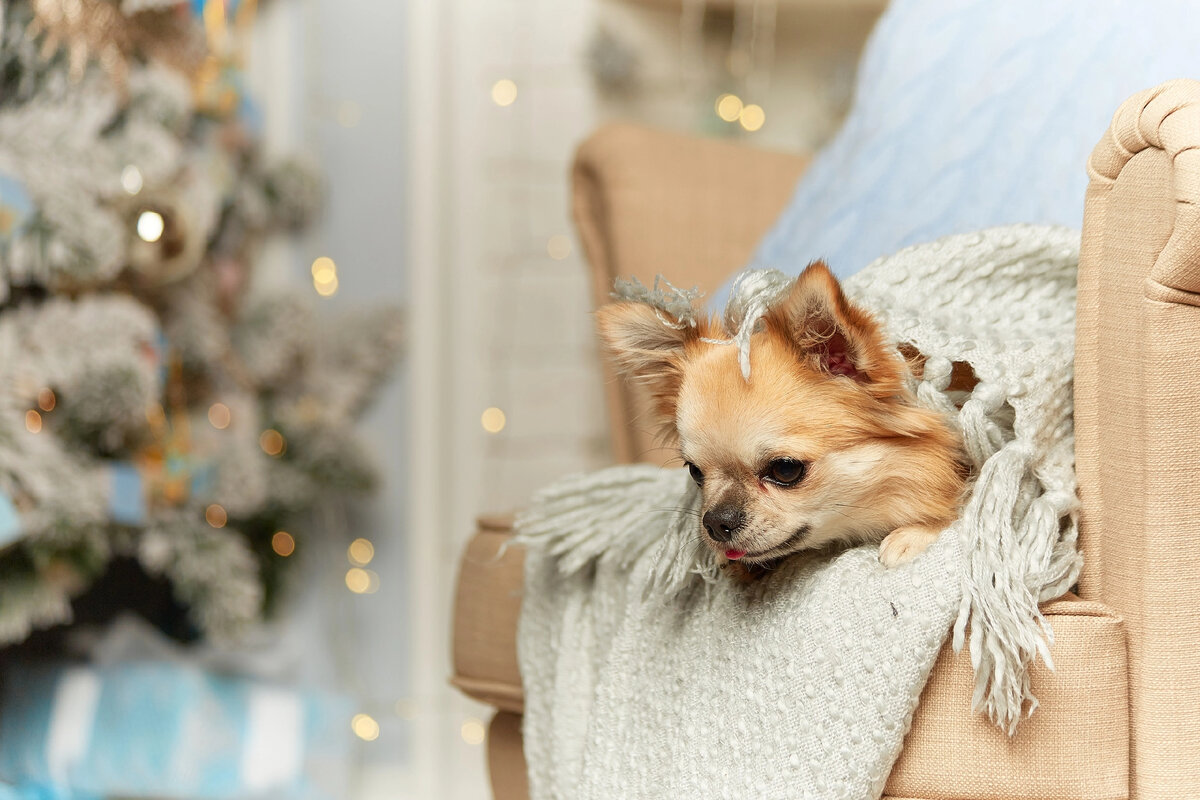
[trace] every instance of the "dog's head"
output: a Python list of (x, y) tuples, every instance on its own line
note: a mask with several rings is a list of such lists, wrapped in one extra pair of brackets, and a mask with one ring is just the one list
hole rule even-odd
[(951, 519), (962, 481), (957, 467), (957, 439), (938, 414), (915, 407), (905, 385), (907, 365), (868, 313), (849, 302), (828, 267), (818, 261), (807, 268), (784, 298), (768, 311), (750, 346), (751, 378), (746, 381), (739, 366), (737, 347), (704, 341), (729, 336), (714, 319), (678, 328), (665, 323), (662, 312), (642, 303), (625, 302), (608, 305), (598, 312), (600, 331), (622, 372), (647, 386), (668, 437), (678, 444), (680, 455), (703, 492), (702, 522), (708, 544), (727, 558), (766, 565), (799, 550), (877, 539), (902, 525)]

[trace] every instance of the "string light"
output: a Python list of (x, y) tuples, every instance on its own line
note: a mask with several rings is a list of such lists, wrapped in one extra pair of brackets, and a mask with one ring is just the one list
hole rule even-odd
[(547, 243), (547, 251), (549, 256), (553, 259), (558, 260), (562, 260), (566, 258), (570, 255), (572, 248), (571, 241), (569, 237), (563, 234), (557, 234), (550, 237)]
[(374, 556), (374, 548), (372, 543), (368, 540), (364, 538), (357, 538), (348, 546), (348, 559), (350, 563), (356, 566), (361, 567), (365, 566), (371, 562)]
[(152, 210), (145, 210), (139, 216), (136, 225), (137, 234), (143, 240), (150, 243), (157, 242), (163, 235), (165, 228), (165, 224), (162, 214)]
[(460, 730), (460, 734), (462, 738), (467, 744), (474, 745), (482, 744), (486, 737), (486, 729), (482, 721), (474, 718), (469, 718), (462, 723)]
[(494, 407), (490, 407), (485, 409), (481, 416), (481, 424), (484, 430), (493, 434), (497, 433), (504, 429), (506, 422), (506, 415), (501, 409)]
[(31, 409), (26, 412), (25, 419), (25, 425), (28, 431), (32, 433), (39, 433), (42, 429), (43, 424), (41, 415), (35, 410)]
[(331, 296), (336, 293), (339, 284), (336, 263), (330, 258), (325, 255), (314, 260), (311, 267), (311, 271), (314, 287), (318, 294), (325, 297)]
[(262, 450), (267, 454), (274, 457), (280, 456), (286, 450), (286, 443), (284, 438), (279, 431), (272, 429), (268, 429), (263, 431), (259, 438), (259, 443)]
[(136, 166), (131, 164), (124, 167), (121, 174), (120, 181), (123, 189), (130, 195), (136, 195), (142, 190), (144, 183), (142, 174)]
[(352, 567), (346, 572), (345, 581), (348, 589), (355, 594), (373, 594), (379, 589), (379, 576), (375, 572), (357, 567)]
[(351, 721), (351, 727), (354, 734), (364, 741), (374, 741), (379, 737), (380, 731), (380, 727), (377, 721), (369, 715), (364, 713), (359, 713), (354, 716)]
[(278, 555), (286, 558), (293, 554), (295, 550), (295, 541), (293, 536), (285, 531), (276, 531), (272, 537), (271, 542), (272, 550)]
[(499, 106), (504, 107), (512, 105), (517, 98), (518, 91), (517, 86), (513, 80), (507, 78), (498, 80), (494, 83), (491, 89), (491, 96), (494, 103)]
[(311, 272), (314, 282), (323, 283), (336, 279), (336, 264), (330, 257), (322, 256), (315, 259), (311, 266)]
[(742, 108), (738, 119), (742, 128), (749, 132), (753, 132), (759, 130), (765, 122), (765, 112), (762, 107), (756, 104), (750, 104)]
[(717, 99), (715, 106), (716, 113), (723, 121), (731, 123), (737, 121), (743, 109), (743, 102), (737, 95), (731, 94), (722, 94)]
[(339, 285), (338, 279), (335, 276), (332, 280), (326, 283), (318, 283), (314, 282), (314, 287), (319, 295), (323, 297), (328, 297), (333, 296), (337, 292)]
[(228, 518), (226, 510), (220, 505), (215, 503), (209, 505), (205, 511), (205, 518), (208, 524), (214, 528), (222, 528), (227, 524)]
[(222, 403), (218, 402), (212, 404), (208, 411), (208, 418), (213, 427), (219, 430), (227, 429), (231, 422), (231, 412), (228, 406)]
[(362, 594), (366, 592), (370, 584), (369, 576), (367, 575), (367, 571), (360, 568), (351, 568), (346, 572), (345, 581), (347, 588), (352, 592), (356, 594)]
[(47, 387), (40, 390), (37, 397), (37, 402), (40, 409), (45, 412), (53, 411), (57, 403), (57, 399), (53, 390)]

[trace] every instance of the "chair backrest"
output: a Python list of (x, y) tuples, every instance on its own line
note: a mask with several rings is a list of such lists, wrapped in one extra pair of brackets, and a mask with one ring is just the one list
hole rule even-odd
[[(756, 244), (783, 208), (807, 160), (799, 156), (768, 152), (717, 140), (705, 140), (623, 124), (602, 127), (578, 148), (573, 174), (574, 219), (592, 273), (595, 304), (608, 302), (615, 277), (636, 277), (649, 285), (659, 273), (678, 286), (710, 292), (746, 263)], [(646, 417), (648, 405), (636, 387), (616, 378), (606, 365), (608, 402), (614, 457), (620, 462), (668, 463), (676, 454), (654, 439), (655, 424)]]
[(1154, 800), (1195, 795), (1200, 787), (1200, 615), (1195, 611), (1200, 592), (1200, 347), (1200, 81), (1173, 81), (1133, 96), (1118, 109), (1110, 129), (1091, 155), (1079, 278), (1075, 396), (1076, 457), (1081, 499), (1081, 541), (1086, 559), (1079, 594), (1105, 603), (1124, 616), (1130, 648), (1131, 797)]

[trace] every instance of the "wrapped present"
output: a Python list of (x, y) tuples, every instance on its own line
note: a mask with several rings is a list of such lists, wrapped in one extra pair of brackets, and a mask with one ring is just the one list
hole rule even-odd
[(16, 788), (0, 791), (0, 800), (81, 800), (112, 796), (204, 799), (269, 797), (307, 800), (330, 796), (315, 781), (329, 763), (347, 759), (349, 707), (339, 699), (322, 693), (301, 691), (210, 671), (189, 664), (163, 660), (83, 666), (53, 665), (19, 665), (7, 670), (0, 695), (0, 778)]
[(0, 783), (0, 800), (104, 800), (94, 795), (76, 793), (67, 789), (45, 785), (29, 784), (17, 787)]

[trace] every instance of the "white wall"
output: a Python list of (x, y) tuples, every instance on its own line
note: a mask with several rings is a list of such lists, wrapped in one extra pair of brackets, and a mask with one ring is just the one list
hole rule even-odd
[[(298, 241), (278, 241), (268, 249), (260, 280), (308, 292), (323, 310), (337, 314), (375, 303), (407, 305), (409, 296), (409, 86), (408, 9), (404, 3), (297, 0), (263, 5), (249, 55), (248, 78), (264, 113), (266, 145), (272, 153), (302, 152), (316, 159), (326, 178), (328, 195), (324, 216)], [(372, 742), (355, 741), (354, 781), (359, 796), (405, 797), (411, 785), (421, 729), (438, 726), (456, 731), (461, 721), (429, 716), (419, 719), (414, 676), (414, 600), (407, 520), (410, 513), (409, 371), (406, 358), (361, 425), (382, 469), (380, 493), (366, 503), (322, 521), (327, 542), (316, 552), (297, 553), (305, 562), (290, 612), (288, 648), (306, 665), (298, 674), (332, 683), (355, 698), (355, 711), (368, 713), (381, 724), (380, 737)], [(353, 596), (344, 585), (346, 542), (360, 535), (376, 545), (371, 568), (381, 576), (378, 593)], [(313, 258), (330, 255), (338, 265), (339, 288), (335, 297), (319, 298), (313, 290), (309, 270)]]

